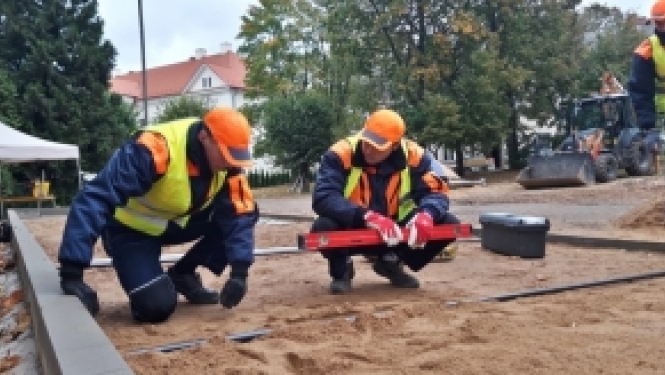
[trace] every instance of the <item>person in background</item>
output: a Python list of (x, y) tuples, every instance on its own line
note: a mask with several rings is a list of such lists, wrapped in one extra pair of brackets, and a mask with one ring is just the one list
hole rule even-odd
[(632, 57), (631, 72), (628, 84), (628, 89), (637, 119), (637, 124), (644, 134), (648, 150), (653, 154), (655, 171), (660, 171), (658, 153), (663, 145), (660, 133), (657, 129), (657, 117), (665, 114), (665, 50), (663, 46), (665, 42), (665, 0), (658, 0), (652, 6), (648, 23), (654, 24), (654, 34), (642, 42), (635, 50)]

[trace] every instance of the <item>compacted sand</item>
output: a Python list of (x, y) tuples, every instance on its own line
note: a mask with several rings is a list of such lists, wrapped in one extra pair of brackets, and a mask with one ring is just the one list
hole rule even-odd
[[(502, 302), (476, 302), (477, 298), (533, 288), (542, 288), (660, 270), (665, 270), (665, 255), (606, 249), (587, 249), (548, 244), (545, 258), (528, 260), (500, 255), (481, 249), (479, 242), (460, 243), (457, 259), (447, 263), (433, 263), (417, 274), (423, 284), (420, 290), (400, 290), (391, 287), (371, 270), (370, 264), (362, 258), (357, 258), (353, 292), (347, 295), (333, 296), (328, 294), (327, 264), (318, 253), (259, 257), (251, 270), (248, 295), (236, 309), (225, 310), (220, 306), (193, 306), (182, 300), (169, 322), (157, 325), (137, 325), (131, 320), (127, 300), (110, 268), (97, 268), (86, 272), (86, 280), (98, 290), (102, 306), (97, 321), (137, 374), (411, 374), (415, 373), (486, 374), (526, 373), (531, 374), (665, 374), (665, 279), (655, 279)], [(257, 247), (294, 246), (296, 234), (307, 231), (308, 224), (261, 223), (257, 227)], [(55, 258), (64, 220), (61, 216), (27, 221), (28, 226), (51, 257)], [(639, 207), (614, 226), (645, 227), (651, 232), (664, 230), (662, 201)], [(198, 347), (164, 353), (154, 351), (135, 355), (136, 350), (192, 340), (202, 342)], [(230, 342), (225, 336), (269, 327), (272, 333), (247, 343)], [(202, 269), (203, 280), (210, 287), (221, 288), (227, 275), (218, 278)], [(187, 247), (166, 248), (167, 252), (182, 253)], [(97, 247), (95, 257), (106, 257), (102, 249)]]

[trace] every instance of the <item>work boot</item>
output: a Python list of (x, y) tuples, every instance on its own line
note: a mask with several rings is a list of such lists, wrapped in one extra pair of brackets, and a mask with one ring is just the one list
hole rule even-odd
[(398, 259), (392, 260), (386, 260), (385, 257), (381, 257), (373, 264), (373, 270), (379, 275), (388, 279), (389, 279), (391, 285), (400, 288), (419, 288), (419, 282), (417, 278), (408, 274), (404, 271), (402, 263)]
[(337, 279), (333, 278), (333, 280), (330, 285), (330, 290), (331, 294), (343, 294), (347, 293), (351, 290), (352, 284), (352, 279), (354, 278), (355, 274), (353, 263), (350, 260), (347, 264), (346, 272), (342, 278)]
[(183, 295), (189, 303), (196, 304), (215, 304), (219, 303), (219, 293), (215, 291), (205, 288), (202, 283), (199, 273), (183, 274), (175, 274), (170, 267), (167, 272), (167, 273), (174, 285), (177, 292)]
[(435, 261), (442, 262), (449, 262), (455, 259), (457, 252), (458, 249), (456, 243), (452, 243), (447, 246), (439, 253), (435, 259)]

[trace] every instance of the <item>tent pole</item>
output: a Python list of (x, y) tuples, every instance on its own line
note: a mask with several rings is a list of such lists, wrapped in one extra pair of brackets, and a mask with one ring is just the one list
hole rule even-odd
[(80, 190), (82, 186), (82, 176), (81, 169), (80, 158), (77, 158), (76, 161), (77, 165), (78, 181), (78, 189)]
[(44, 196), (43, 192), (44, 186), (44, 170), (42, 167), (41, 172), (41, 180), (40, 185), (38, 191), (39, 196), (38, 197), (38, 216), (42, 217), (41, 216), (41, 201)]

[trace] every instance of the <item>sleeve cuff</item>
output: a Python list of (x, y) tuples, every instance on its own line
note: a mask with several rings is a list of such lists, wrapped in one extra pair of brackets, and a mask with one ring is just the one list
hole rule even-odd
[(82, 279), (84, 270), (86, 267), (80, 264), (72, 262), (64, 261), (60, 261), (59, 276), (64, 279)]
[(365, 227), (365, 221), (364, 217), (368, 211), (366, 208), (362, 207), (358, 207), (353, 214), (352, 225), (355, 228), (360, 228)]
[(230, 277), (233, 278), (239, 278), (246, 279), (248, 276), (248, 272), (251, 265), (250, 263), (242, 262), (235, 262), (231, 264), (231, 270)]
[(438, 213), (438, 211), (430, 208), (424, 207), (419, 208), (419, 211), (422, 212), (429, 214), (432, 218), (434, 222), (438, 222), (440, 220), (440, 216)]

